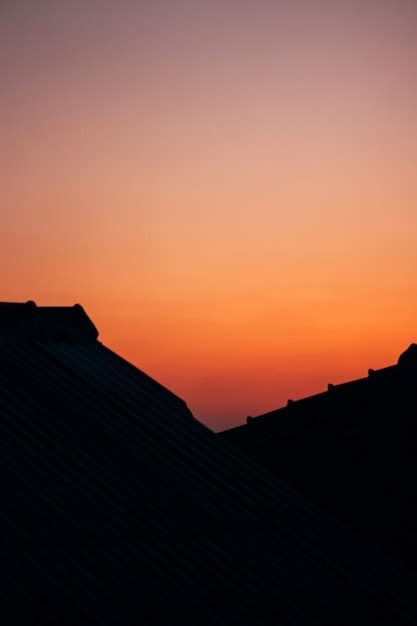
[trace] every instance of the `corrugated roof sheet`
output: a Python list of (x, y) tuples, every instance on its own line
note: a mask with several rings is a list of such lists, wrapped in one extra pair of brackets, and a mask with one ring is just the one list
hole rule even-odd
[(416, 623), (415, 576), (390, 562), (323, 515), (300, 496), (224, 443), (193, 417), (183, 401), (98, 342), (92, 326), (82, 309), (48, 309), (28, 305), (0, 306), (0, 448), (1, 503), (0, 512), (0, 548), (2, 559), (1, 610), (4, 623), (69, 625), (93, 624), (270, 625), (399, 625)]

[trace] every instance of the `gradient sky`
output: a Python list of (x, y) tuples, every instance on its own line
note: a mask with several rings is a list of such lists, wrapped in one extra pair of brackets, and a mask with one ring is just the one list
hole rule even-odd
[(63, 305), (81, 302), (98, 326), (104, 342), (183, 397), (198, 418), (217, 430), (294, 399), (391, 363), (417, 336), (417, 5), (416, 0), (306, 1), (239, 0), (23, 1), (2, 0), (0, 9), (1, 131), (1, 299)]

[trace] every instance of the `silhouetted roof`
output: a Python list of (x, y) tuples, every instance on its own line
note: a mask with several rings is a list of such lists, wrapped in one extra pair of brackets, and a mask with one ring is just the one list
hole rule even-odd
[(417, 346), (413, 343), (400, 357), (397, 364), (378, 370), (368, 370), (368, 377), (338, 385), (329, 385), (327, 391), (298, 401), (289, 401), (286, 407), (252, 418), (247, 424), (221, 433), (220, 438), (238, 447), (262, 465), (349, 524), (390, 553), (417, 567), (417, 489), (415, 481), (417, 466)]
[(29, 301), (25, 304), (13, 303), (0, 303), (0, 341), (23, 341), (31, 340), (72, 342), (70, 341), (84, 342), (95, 341), (98, 337), (98, 331), (81, 306), (77, 304), (72, 307), (37, 307), (34, 302)]
[(99, 625), (141, 624), (222, 625), (399, 625), (416, 623), (415, 577), (331, 521), (307, 501), (222, 441), (194, 418), (183, 401), (98, 342), (96, 330), (81, 307), (47, 308), (19, 304), (0, 306), (0, 426), (1, 498), (0, 519), (2, 567), (1, 608), (4, 624)]

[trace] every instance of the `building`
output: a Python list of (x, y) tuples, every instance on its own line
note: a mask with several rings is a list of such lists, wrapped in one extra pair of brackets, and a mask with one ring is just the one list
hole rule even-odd
[(6, 625), (182, 625), (267, 625), (398, 626), (417, 623), (416, 576), (364, 542), (195, 420), (183, 401), (100, 343), (96, 328), (79, 305), (66, 308), (38, 307), (31, 302), (24, 304), (0, 304), (0, 426), (1, 498), (0, 519), (2, 564), (0, 613)]
[(417, 346), (412, 344), (400, 357), (396, 365), (379, 370), (370, 370), (366, 378), (339, 385), (329, 385), (326, 392), (294, 402), (290, 401), (282, 408), (249, 420), (247, 424), (222, 433), (220, 438), (234, 445), (279, 477), (372, 541), (382, 546), (385, 552), (401, 559), (413, 567), (417, 566)]

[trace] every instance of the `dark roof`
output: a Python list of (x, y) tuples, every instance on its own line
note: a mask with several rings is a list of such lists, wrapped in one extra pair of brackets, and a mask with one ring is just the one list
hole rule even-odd
[(81, 308), (43, 308), (32, 305), (0, 305), (0, 426), (1, 500), (0, 517), (2, 572), (0, 591), (1, 613), (5, 624), (98, 625), (158, 624), (207, 625), (386, 625), (416, 624), (415, 576), (384, 557), (323, 514), (302, 497), (234, 450), (194, 419), (184, 402), (96, 340), (96, 331)]
[(417, 568), (417, 487), (415, 481), (417, 469), (417, 346), (413, 343), (400, 357), (397, 364), (380, 370), (369, 370), (368, 377), (339, 385), (329, 385), (327, 392), (289, 403), (285, 407), (251, 419), (247, 424), (224, 432), (219, 436), (236, 446), (297, 489), (381, 546), (387, 551)]
[(98, 331), (81, 306), (77, 304), (71, 307), (38, 307), (32, 300), (24, 304), (14, 303), (0, 303), (0, 342), (36, 340), (44, 341), (83, 342), (95, 341), (98, 337)]

